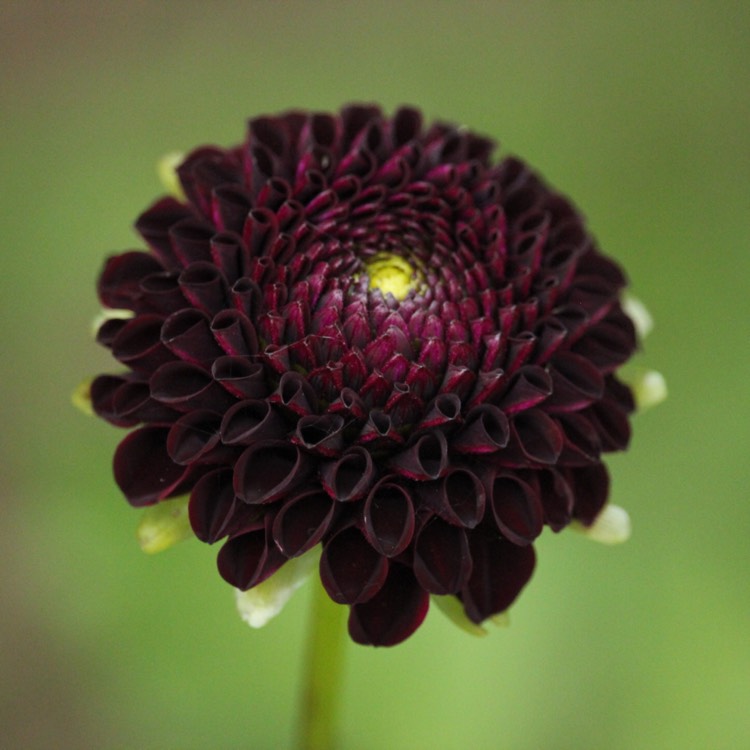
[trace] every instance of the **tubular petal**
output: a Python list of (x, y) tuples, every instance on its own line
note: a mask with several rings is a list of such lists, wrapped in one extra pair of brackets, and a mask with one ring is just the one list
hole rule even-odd
[(404, 487), (386, 477), (372, 489), (365, 502), (363, 513), (364, 534), (375, 550), (387, 557), (393, 557), (404, 551), (411, 541), (415, 526), (415, 515), (411, 496)]
[(461, 591), (461, 597), (468, 617), (475, 623), (480, 623), (492, 616), (505, 611), (511, 605), (531, 576), (535, 565), (535, 554), (532, 546), (519, 547), (504, 540), (500, 537), (487, 534), (476, 534), (470, 540), (470, 551), (473, 562), (472, 574), (467, 584)]
[(367, 601), (377, 593), (385, 582), (389, 568), (389, 560), (376, 552), (356, 528), (350, 527), (340, 532), (324, 544), (320, 565), (321, 580), (329, 595), (335, 601), (342, 604), (353, 604)]
[(384, 646), (393, 646), (403, 641), (420, 626), (426, 615), (429, 608), (429, 595), (416, 581), (411, 571), (403, 565), (393, 564), (385, 584), (372, 599), (352, 606), (349, 619), (349, 633), (354, 641), (363, 645)]

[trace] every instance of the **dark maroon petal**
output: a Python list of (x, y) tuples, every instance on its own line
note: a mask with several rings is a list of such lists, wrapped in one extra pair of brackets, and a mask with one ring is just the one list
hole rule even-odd
[(339, 533), (324, 544), (320, 565), (321, 580), (330, 597), (339, 604), (353, 604), (368, 601), (380, 590), (386, 579), (389, 567), (388, 559), (376, 552), (355, 527), (349, 527)]
[(569, 413), (565, 414), (559, 414), (556, 418), (564, 434), (564, 442), (563, 449), (558, 460), (559, 466), (584, 466), (599, 460), (602, 446), (599, 434), (592, 423), (579, 413)]
[(496, 406), (488, 404), (483, 404), (471, 410), (466, 418), (466, 422), (451, 440), (451, 447), (461, 453), (472, 453), (481, 454), (495, 452), (503, 448), (508, 444), (510, 432), (509, 423), (505, 414)]
[(216, 358), (211, 367), (211, 374), (215, 381), (227, 390), (230, 394), (242, 399), (262, 398), (268, 395), (269, 390), (263, 366), (246, 357), (228, 355)]
[(98, 280), (98, 287), (99, 297), (103, 305), (112, 308), (134, 309), (143, 295), (139, 285), (143, 279), (151, 274), (162, 271), (163, 267), (156, 258), (147, 253), (139, 251), (131, 251), (109, 258)]
[(181, 411), (196, 409), (205, 409), (220, 412), (235, 402), (234, 398), (214, 381), (210, 374), (200, 367), (183, 361), (165, 363), (155, 371), (149, 381), (152, 397), (158, 401)]
[(153, 205), (146, 211), (140, 215), (135, 224), (136, 229), (146, 241), (157, 257), (163, 264), (165, 268), (173, 268), (181, 264), (174, 252), (169, 235), (169, 228), (181, 220), (192, 216), (191, 209), (172, 198), (164, 198)]
[(320, 456), (331, 457), (340, 454), (343, 444), (343, 437), (344, 419), (339, 415), (331, 414), (319, 415), (312, 415), (304, 416), (298, 421), (296, 430), (293, 436), (292, 440), (307, 450)]
[(312, 490), (287, 501), (276, 515), (273, 526), (273, 537), (279, 548), (286, 557), (291, 558), (302, 554), (320, 542), (330, 525), (336, 509), (335, 503), (323, 492)]
[(461, 399), (455, 394), (440, 394), (429, 404), (425, 411), (425, 414), (418, 426), (419, 429), (433, 429), (457, 424), (461, 417)]
[(545, 403), (545, 408), (551, 412), (560, 411), (579, 411), (602, 397), (604, 389), (604, 379), (600, 371), (592, 364), (581, 356), (568, 352), (561, 352), (554, 358), (554, 362), (549, 366), (549, 371), (552, 381), (552, 393)]
[(609, 476), (606, 466), (601, 463), (592, 466), (566, 470), (565, 474), (567, 483), (571, 490), (574, 500), (573, 516), (587, 525), (593, 523), (605, 504), (609, 493)]
[(469, 408), (489, 402), (496, 402), (501, 395), (506, 390), (508, 382), (508, 377), (503, 369), (498, 368), (487, 371), (480, 372), (478, 376), (472, 393), (468, 402)]
[(346, 450), (338, 460), (322, 464), (320, 468), (321, 482), (325, 490), (333, 498), (341, 502), (348, 502), (360, 499), (366, 495), (377, 475), (371, 453), (362, 447), (353, 447)]
[(378, 447), (388, 447), (392, 449), (395, 445), (403, 443), (404, 439), (396, 428), (390, 416), (378, 410), (372, 410), (369, 414), (367, 421), (362, 428), (356, 442), (365, 445), (371, 450), (377, 450)]
[(252, 207), (252, 200), (245, 189), (237, 185), (225, 184), (217, 187), (213, 190), (211, 211), (214, 222), (219, 230), (223, 231), (241, 233), (248, 215)]
[(538, 494), (532, 487), (511, 474), (505, 473), (497, 476), (493, 482), (490, 502), (494, 518), (500, 532), (510, 541), (521, 546), (531, 543), (543, 530), (544, 512)]
[(583, 413), (596, 428), (602, 442), (602, 447), (604, 451), (624, 450), (629, 445), (631, 430), (626, 411), (613, 401), (608, 399), (593, 405)]
[(414, 547), (414, 574), (420, 585), (428, 592), (439, 595), (455, 594), (465, 586), (471, 573), (472, 563), (466, 534), (464, 530), (433, 516), (418, 532)]
[(297, 447), (286, 442), (269, 440), (258, 444), (250, 445), (236, 462), (234, 472), (234, 485), (236, 494), (246, 502), (252, 504), (269, 503), (289, 495), (307, 480), (314, 467), (313, 459)]
[(166, 446), (169, 456), (176, 464), (185, 465), (192, 463), (202, 458), (212, 450), (219, 442), (220, 437), (219, 430), (221, 422), (221, 416), (214, 412), (197, 410), (184, 415), (173, 424), (168, 433)]
[[(112, 412), (110, 421), (122, 424), (144, 422), (154, 423), (159, 422), (170, 422), (178, 417), (179, 413), (164, 405), (157, 402), (150, 397), (150, 390), (148, 384), (143, 382), (127, 381), (118, 386), (112, 396), (111, 405)], [(92, 385), (92, 395), (94, 390)]]
[(229, 583), (239, 589), (246, 590), (262, 582), (278, 570), (287, 559), (280, 551), (273, 542), (269, 543), (267, 530), (263, 528), (256, 531), (252, 531), (233, 537), (224, 544), (218, 555), (217, 561), (220, 574)]
[(161, 328), (161, 341), (174, 355), (189, 362), (209, 367), (215, 359), (224, 353), (216, 343), (210, 330), (208, 317), (200, 311), (190, 308), (185, 308), (173, 314), (165, 320)]
[(518, 414), (511, 423), (511, 429), (515, 439), (525, 457), (534, 462), (545, 464), (555, 464), (562, 450), (563, 444), (563, 434), (556, 422), (538, 408)]
[(223, 417), (220, 429), (222, 441), (227, 444), (252, 445), (270, 440), (279, 440), (284, 436), (288, 429), (284, 420), (275, 408), (266, 400), (251, 399), (239, 402), (230, 408)]
[(445, 476), (439, 481), (426, 483), (417, 487), (417, 493), (427, 507), (446, 521), (451, 524), (471, 529), (477, 526), (481, 522), (485, 511), (486, 493), (483, 485), (479, 478), (470, 470), (463, 468), (451, 468)]
[(233, 485), (233, 471), (228, 468), (220, 468), (203, 475), (196, 483), (191, 493), (189, 504), (189, 515), (192, 528), (197, 537), (203, 541), (211, 544), (233, 531), (238, 533), (239, 529), (233, 529), (240, 517), (248, 511), (256, 511), (256, 518), (252, 519), (246, 514), (243, 525), (243, 531), (256, 530), (263, 527), (262, 519), (255, 507), (248, 506), (235, 496)]
[(555, 353), (565, 340), (567, 336), (567, 329), (560, 321), (555, 318), (550, 318), (538, 322), (535, 329), (537, 342), (534, 359), (537, 365), (543, 366)]
[(160, 334), (163, 321), (161, 317), (153, 315), (142, 315), (124, 324), (112, 341), (112, 353), (121, 362), (137, 372), (150, 372), (164, 363), (174, 359), (174, 355), (163, 345), (160, 339)]
[(242, 311), (231, 309), (226, 309), (218, 313), (211, 321), (211, 331), (216, 341), (224, 352), (229, 355), (240, 356), (255, 355), (259, 351), (257, 333), (254, 326)]
[(328, 408), (328, 412), (340, 414), (346, 418), (350, 418), (356, 420), (364, 420), (367, 416), (367, 410), (362, 400), (354, 390), (348, 387), (344, 387), (341, 391), (337, 399), (332, 402)]
[(237, 309), (252, 320), (256, 320), (261, 307), (262, 293), (258, 284), (252, 279), (246, 276), (238, 279), (231, 288), (231, 296), (233, 307)]
[(480, 623), (491, 616), (505, 611), (513, 602), (532, 575), (535, 564), (535, 555), (532, 545), (521, 547), (504, 540), (501, 536), (486, 533), (472, 535), (469, 541), (473, 567), (469, 581), (460, 593), (467, 616), (475, 623)]
[(226, 307), (228, 298), (228, 292), (225, 280), (220, 270), (211, 262), (202, 261), (192, 263), (180, 274), (178, 282), (185, 297), (198, 309), (211, 316)]
[(157, 272), (144, 277), (139, 284), (140, 293), (139, 309), (146, 313), (155, 313), (161, 315), (168, 315), (184, 308), (187, 302), (178, 283), (178, 274), (171, 272)]
[(191, 493), (188, 509), (192, 529), (200, 540), (209, 543), (213, 543), (224, 536), (223, 530), (234, 508), (235, 502), (235, 496), (232, 484), (232, 472), (228, 469), (217, 469), (204, 475), (196, 484)]
[(133, 426), (138, 423), (138, 419), (127, 414), (123, 415), (115, 408), (114, 401), (115, 396), (119, 389), (128, 383), (124, 378), (118, 376), (102, 375), (93, 380), (90, 387), (90, 395), (93, 409), (96, 414), (117, 426), (128, 427)]
[(441, 476), (448, 470), (449, 462), (447, 441), (443, 432), (435, 431), (420, 436), (414, 443), (395, 455), (391, 460), (390, 465), (395, 472), (410, 479), (421, 481), (434, 480)]
[(96, 333), (96, 340), (98, 344), (111, 349), (116, 336), (128, 322), (128, 318), (106, 318), (99, 327)]
[(508, 338), (506, 358), (504, 368), (508, 375), (515, 374), (522, 366), (526, 364), (536, 347), (536, 337), (531, 331), (521, 332), (518, 336)]
[(188, 267), (195, 263), (202, 263), (210, 260), (210, 240), (215, 232), (212, 227), (195, 218), (188, 218), (173, 224), (169, 229), (168, 234), (174, 254), (182, 266)]
[(422, 623), (429, 608), (429, 595), (416, 581), (410, 569), (402, 565), (392, 564), (386, 582), (374, 597), (363, 603), (359, 603), (352, 606), (349, 619), (349, 633), (354, 641), (363, 645), (384, 646), (393, 646), (408, 638)]
[(529, 409), (545, 401), (553, 392), (552, 380), (547, 372), (540, 367), (532, 365), (523, 368), (514, 375), (509, 384), (506, 392), (498, 404), (506, 413), (510, 414)]
[(114, 473), (116, 482), (130, 503), (135, 506), (149, 505), (168, 496), (179, 484), (187, 470), (172, 461), (166, 449), (167, 429), (162, 427), (149, 426), (138, 429), (131, 433), (119, 444), (114, 457)]
[(300, 416), (308, 415), (315, 412), (313, 406), (316, 401), (314, 390), (301, 374), (293, 372), (288, 372), (281, 376), (277, 390), (270, 397), (271, 402), (275, 403), (292, 414)]
[(404, 551), (411, 541), (415, 526), (415, 518), (412, 498), (406, 489), (391, 478), (386, 477), (372, 489), (365, 502), (363, 517), (364, 534), (375, 550), (387, 557), (393, 557)]
[(614, 401), (626, 414), (630, 414), (635, 410), (636, 406), (632, 390), (628, 386), (613, 375), (608, 375), (605, 379), (605, 392), (607, 400)]
[(554, 531), (558, 531), (565, 527), (571, 521), (575, 500), (571, 487), (560, 472), (553, 470), (538, 472), (536, 479), (540, 489), (539, 495), (544, 509), (544, 521)]

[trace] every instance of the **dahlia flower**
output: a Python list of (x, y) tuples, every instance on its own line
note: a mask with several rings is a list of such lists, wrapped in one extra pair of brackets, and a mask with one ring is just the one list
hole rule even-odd
[(176, 168), (181, 196), (161, 198), (137, 219), (136, 228), (149, 250), (120, 253), (107, 261), (97, 284), (101, 303), (118, 314), (105, 317), (96, 334), (125, 371), (95, 378), (89, 390), (96, 415), (130, 431), (114, 453), (114, 478), (132, 506), (151, 506), (189, 493), (188, 518), (194, 534), (205, 543), (223, 542), (217, 558), (220, 575), (240, 591), (253, 590), (312, 550), (318, 550), (320, 579), (332, 601), (349, 607), (349, 634), (357, 643), (393, 646), (417, 630), (434, 595), (476, 625), (509, 609), (536, 566), (533, 542), (546, 526), (557, 532), (572, 523), (589, 528), (603, 512), (610, 485), (602, 454), (627, 447), (634, 397), (615, 373), (636, 349), (635, 325), (620, 301), (626, 278), (614, 262), (601, 254), (576, 208), (517, 158), (492, 159), (492, 140), (446, 123), (425, 124), (419, 111), (405, 106), (389, 117), (375, 106), (348, 106), (335, 115), (294, 111), (250, 120), (245, 142), (235, 148), (199, 147)]

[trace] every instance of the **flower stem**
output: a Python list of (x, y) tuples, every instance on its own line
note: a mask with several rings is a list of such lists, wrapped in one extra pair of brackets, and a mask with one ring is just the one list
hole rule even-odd
[(314, 588), (309, 634), (301, 705), (299, 750), (330, 750), (334, 749), (338, 710), (340, 703), (344, 648), (346, 644), (344, 618), (348, 608), (332, 602), (316, 575), (312, 577)]

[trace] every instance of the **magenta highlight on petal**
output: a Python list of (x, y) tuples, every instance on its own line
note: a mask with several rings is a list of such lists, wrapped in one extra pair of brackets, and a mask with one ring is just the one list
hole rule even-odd
[(546, 526), (557, 532), (571, 523), (591, 527), (607, 502), (610, 481), (601, 455), (628, 446), (633, 396), (616, 372), (637, 348), (635, 326), (622, 307), (625, 274), (598, 249), (578, 210), (518, 158), (494, 158), (492, 140), (446, 122), (425, 123), (418, 109), (403, 106), (390, 116), (374, 105), (351, 105), (334, 114), (295, 111), (251, 119), (243, 142), (230, 148), (203, 146), (189, 153), (177, 167), (181, 198), (158, 199), (135, 222), (145, 248), (108, 258), (98, 280), (101, 304), (127, 314), (102, 321), (96, 338), (118, 360), (116, 375), (100, 375), (90, 386), (94, 413), (131, 432), (115, 451), (114, 477), (131, 505), (149, 505), (190, 492), (189, 519), (199, 540), (220, 544), (218, 571), (234, 588), (251, 589), (316, 546), (321, 548), (319, 575), (331, 599), (350, 608), (349, 633), (358, 644), (396, 645), (417, 630), (427, 613), (430, 595), (449, 596), (474, 624), (505, 611), (525, 587), (536, 564), (533, 542)]

